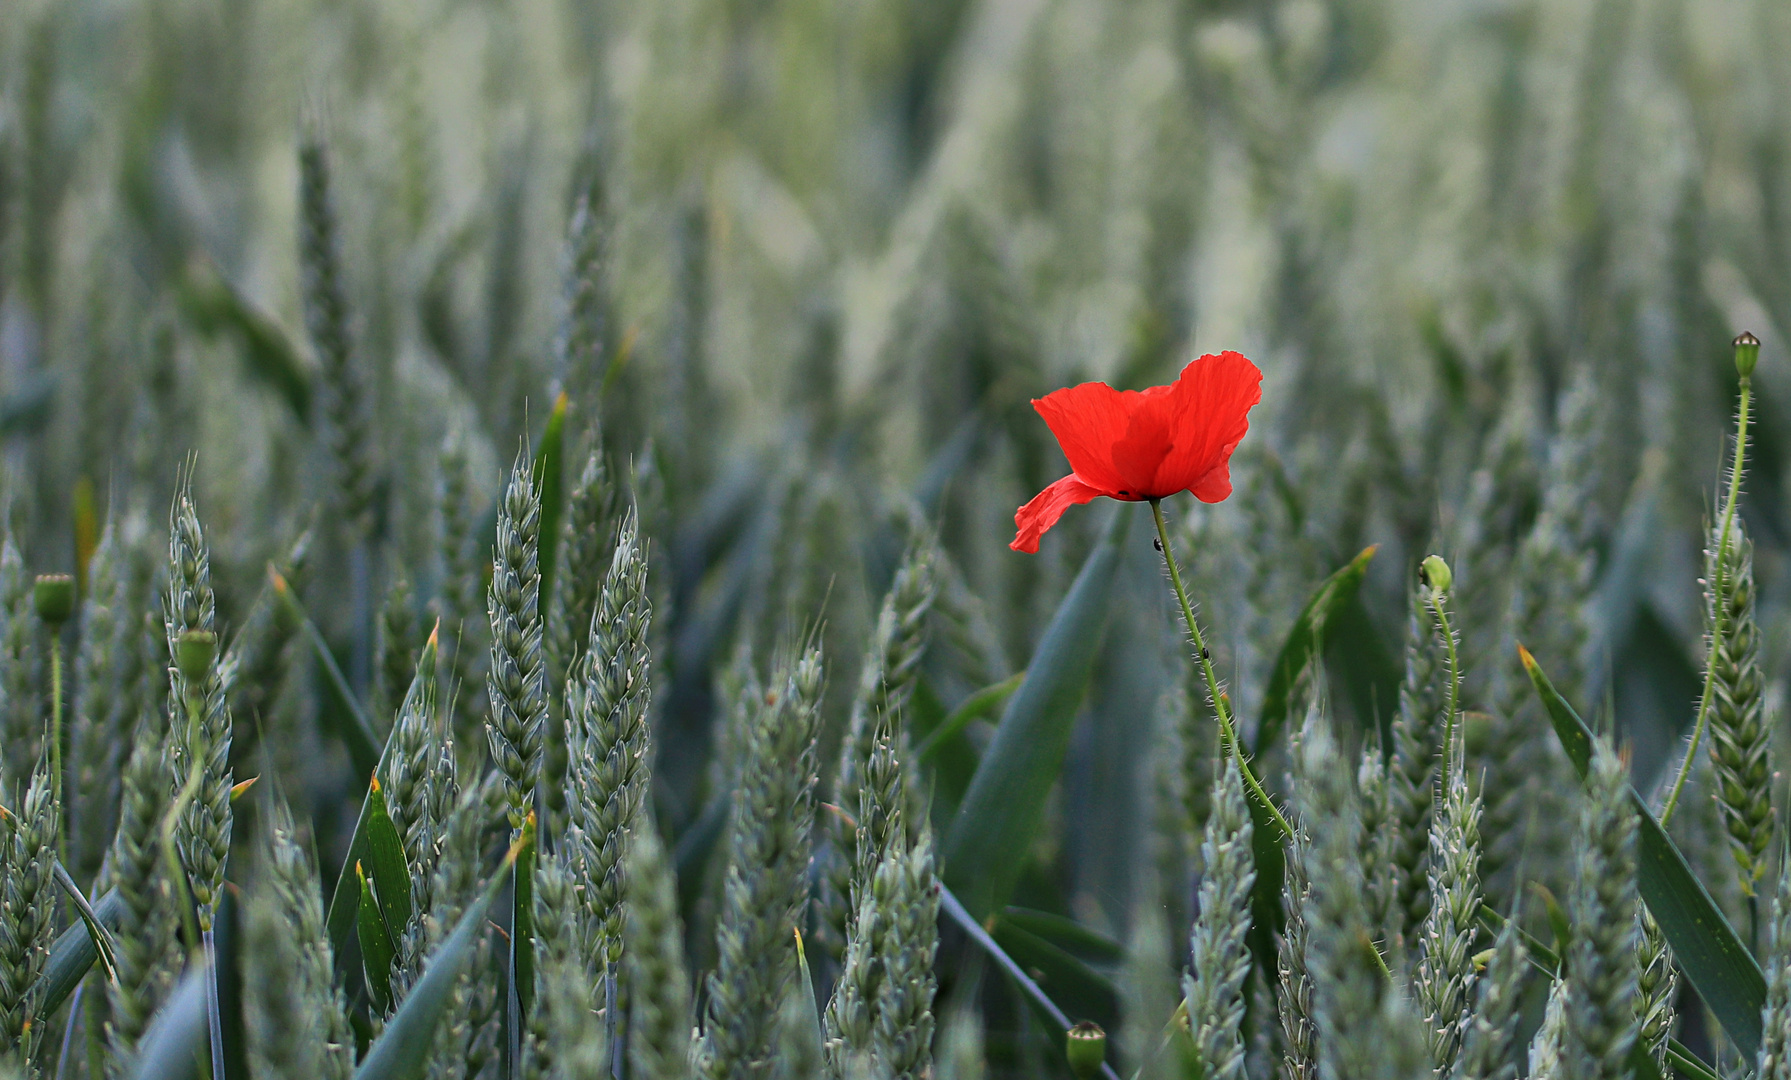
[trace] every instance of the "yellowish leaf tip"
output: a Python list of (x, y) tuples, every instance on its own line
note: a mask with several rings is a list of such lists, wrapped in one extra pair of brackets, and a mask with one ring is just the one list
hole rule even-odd
[(260, 778), (256, 775), (234, 784), (231, 789), (229, 798), (233, 802), (252, 788)]
[(1517, 643), (1517, 650), (1521, 661), (1527, 671), (1535, 672), (1537, 665), (1533, 656), (1523, 644)]
[(370, 778), (370, 793), (380, 793), (381, 787), (376, 774)]

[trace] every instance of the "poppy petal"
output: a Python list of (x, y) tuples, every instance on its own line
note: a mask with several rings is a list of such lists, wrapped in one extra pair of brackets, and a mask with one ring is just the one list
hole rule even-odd
[(1173, 447), (1159, 462), (1151, 482), (1153, 494), (1167, 495), (1182, 490), (1202, 489), (1215, 497), (1195, 493), (1204, 501), (1218, 501), (1230, 494), (1228, 461), (1248, 431), (1248, 411), (1261, 400), (1261, 371), (1240, 353), (1227, 352), (1200, 357), (1185, 367), (1173, 388), (1170, 405), (1163, 421), (1173, 433)]
[(1215, 503), (1223, 501), (1231, 495), (1233, 489), (1229, 471), (1229, 460), (1218, 466), (1188, 488), (1200, 502)]
[(1089, 382), (1058, 390), (1031, 402), (1056, 438), (1075, 476), (1104, 494), (1116, 494), (1128, 487), (1114, 465), (1113, 447), (1126, 434), (1131, 421), (1131, 399), (1139, 396), (1123, 394), (1102, 382)]
[(1106, 494), (1086, 483), (1076, 474), (1071, 474), (1051, 484), (1016, 512), (1015, 519), (1018, 534), (1010, 544), (1012, 550), (1036, 554), (1043, 534), (1056, 524), (1068, 507), (1085, 503)]

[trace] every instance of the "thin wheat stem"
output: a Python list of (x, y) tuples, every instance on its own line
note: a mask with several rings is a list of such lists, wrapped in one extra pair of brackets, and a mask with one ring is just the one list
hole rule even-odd
[(1186, 592), (1172, 549), (1159, 499), (1150, 499), (1150, 503), (1161, 549), (1187, 627), (1191, 636), (1221, 731), (1221, 742), (1235, 757), (1246, 784), (1275, 825), (1279, 833), (1278, 840), (1291, 839), (1294, 831), (1261, 785), (1244, 754), (1231, 719), (1228, 701), (1222, 696), (1210, 657)]
[[(1751, 377), (1740, 378), (1736, 452), (1733, 460), (1716, 561), (1716, 580), (1712, 582), (1713, 596), (1725, 596), (1726, 576), (1733, 523), (1744, 466), (1751, 399)], [(1707, 723), (1712, 697), (1715, 665), (1708, 662), (1691, 742), (1679, 769), (1670, 794), (1663, 807), (1659, 820), (1663, 828), (1670, 822), (1696, 756)], [(1723, 632), (1724, 604), (1718, 603), (1713, 614), (1711, 637), (1713, 650)]]

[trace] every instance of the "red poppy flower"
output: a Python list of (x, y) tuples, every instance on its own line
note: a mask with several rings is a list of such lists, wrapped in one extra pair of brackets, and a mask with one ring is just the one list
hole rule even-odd
[(1202, 356), (1185, 366), (1175, 383), (1139, 391), (1117, 391), (1101, 381), (1058, 390), (1032, 403), (1056, 437), (1073, 471), (1018, 509), (1013, 550), (1036, 553), (1041, 536), (1055, 524), (1067, 508), (1103, 496), (1126, 501), (1153, 501), (1186, 490), (1205, 503), (1220, 502), (1232, 493), (1228, 460), (1248, 429), (1248, 411), (1261, 400), (1261, 371), (1240, 353), (1231, 351)]

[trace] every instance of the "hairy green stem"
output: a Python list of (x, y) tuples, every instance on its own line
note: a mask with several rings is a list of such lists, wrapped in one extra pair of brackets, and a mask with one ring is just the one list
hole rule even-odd
[(1445, 721), (1443, 744), (1443, 775), (1445, 784), (1451, 768), (1456, 716), (1458, 711), (1461, 681), (1456, 642), (1442, 599), (1442, 594), (1435, 590), (1431, 590), (1431, 606), (1445, 641), (1449, 671), (1449, 695)]
[[(1712, 618), (1711, 641), (1713, 650), (1723, 631), (1725, 582), (1728, 552), (1745, 459), (1751, 396), (1751, 378), (1743, 376), (1740, 380), (1736, 451), (1733, 460), (1716, 559), (1716, 580), (1712, 582), (1712, 595), (1718, 598)], [(1694, 762), (1707, 723), (1712, 697), (1715, 665), (1708, 662), (1691, 742), (1679, 769), (1670, 794), (1658, 819), (1663, 828), (1670, 822)]]
[(62, 798), (63, 778), (62, 743), (62, 681), (60, 635), (53, 631), (51, 641), (51, 673), (52, 695), (51, 743), (52, 781), (52, 799), (58, 810), (56, 823), (59, 833), (62, 829), (61, 815), (64, 811)]
[(1291, 839), (1294, 831), (1261, 785), (1239, 744), (1229, 711), (1228, 703), (1221, 693), (1211, 660), (1189, 600), (1173, 553), (1159, 499), (1150, 499), (1150, 503), (1161, 549), (1175, 593), (1194, 646), (1221, 731), (1221, 742), (1236, 758), (1245, 783), (1276, 826), (1280, 840)]

